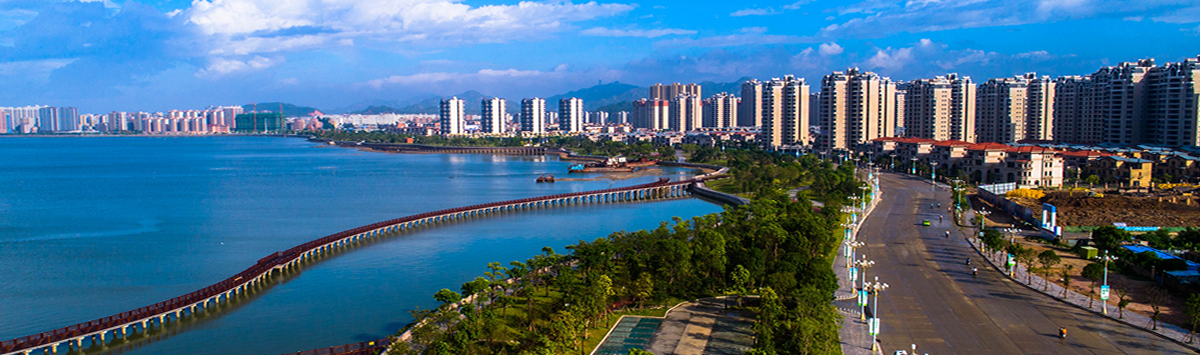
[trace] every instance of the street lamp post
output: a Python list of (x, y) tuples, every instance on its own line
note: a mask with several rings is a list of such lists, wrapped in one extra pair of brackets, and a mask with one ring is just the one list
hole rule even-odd
[(855, 248), (861, 247), (865, 245), (864, 243), (856, 241), (846, 241), (845, 244), (847, 248), (846, 256), (847, 258), (846, 266), (848, 269), (852, 266), (855, 259), (856, 254)]
[(932, 161), (930, 162), (931, 168), (931, 192), (936, 186), (936, 167), (939, 163), (936, 161)]
[(1110, 288), (1107, 282), (1107, 276), (1108, 272), (1107, 265), (1110, 260), (1115, 260), (1119, 259), (1115, 256), (1109, 255), (1106, 249), (1101, 259), (1104, 260), (1104, 269), (1103, 284), (1100, 295), (1102, 302), (1102, 313), (1107, 315), (1107, 301), (1109, 298), (1110, 292)]
[(879, 351), (876, 340), (880, 330), (880, 324), (878, 312), (878, 293), (889, 287), (889, 285), (885, 283), (880, 283), (877, 275), (872, 283), (869, 285), (874, 295), (874, 302), (872, 315), (872, 319), (870, 323), (869, 330), (872, 336), (872, 351)]
[(860, 319), (862, 320), (866, 320), (865, 311), (867, 286), (865, 270), (876, 263), (873, 261), (867, 260), (867, 258), (864, 254), (861, 259), (856, 262), (857, 267), (858, 265), (863, 287), (859, 289)]

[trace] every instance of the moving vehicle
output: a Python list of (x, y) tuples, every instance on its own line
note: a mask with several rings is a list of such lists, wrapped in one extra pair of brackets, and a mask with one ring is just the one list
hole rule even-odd
[(931, 224), (929, 220), (927, 219), (925, 220), (923, 220), (922, 223), (923, 226), (930, 226)]

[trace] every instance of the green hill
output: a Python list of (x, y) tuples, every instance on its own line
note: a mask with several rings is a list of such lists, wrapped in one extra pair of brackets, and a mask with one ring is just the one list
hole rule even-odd
[(598, 85), (546, 98), (547, 102), (547, 107), (557, 107), (559, 99), (574, 97), (582, 99), (584, 103), (585, 110), (594, 111), (603, 106), (619, 103), (625, 101), (631, 102), (640, 98), (646, 97), (649, 89), (633, 85), (616, 82)]
[(248, 104), (242, 106), (246, 113), (250, 113), (256, 111), (261, 113), (270, 112), (274, 113), (278, 112), (282, 112), (285, 117), (304, 117), (317, 110), (316, 108), (292, 105), (294, 104), (276, 102), (268, 102), (264, 103)]

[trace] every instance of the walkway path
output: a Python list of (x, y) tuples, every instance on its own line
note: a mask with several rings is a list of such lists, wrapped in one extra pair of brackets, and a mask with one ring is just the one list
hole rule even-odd
[[(1200, 352), (1200, 341), (1193, 341), (1189, 344), (1190, 332), (1175, 325), (1158, 322), (1157, 329), (1153, 326), (1153, 321), (1147, 316), (1134, 312), (1123, 312), (1123, 319), (1117, 317), (1122, 316), (1115, 307), (1109, 307), (1108, 314), (1104, 314), (1104, 303), (1099, 300), (1092, 301), (1089, 297), (1072, 290), (1067, 292), (1064, 299), (1062, 285), (1055, 283), (1047, 284), (1046, 280), (1035, 273), (1031, 278), (1027, 266), (1018, 265), (1009, 279), (1017, 283), (1024, 285), (1030, 289), (1084, 310), (1088, 310), (1095, 314), (1159, 336), (1163, 338)], [(980, 251), (989, 264), (1003, 273), (1006, 254), (1002, 252), (993, 253)], [(968, 240), (976, 250), (981, 250), (979, 238), (972, 238)], [(1032, 280), (1032, 284), (1025, 282)]]
[(647, 350), (655, 354), (664, 355), (672, 354), (681, 355), (724, 355), (743, 354), (753, 347), (753, 334), (752, 330), (753, 316), (748, 313), (725, 309), (727, 304), (732, 305), (736, 300), (731, 297), (707, 298), (684, 303), (669, 311), (650, 342)]
[[(868, 332), (868, 326), (865, 320), (862, 320), (862, 313), (857, 305), (856, 298), (857, 287), (850, 280), (847, 264), (847, 245), (843, 243), (835, 257), (833, 266), (834, 272), (838, 279), (839, 287), (835, 292), (835, 306), (844, 317), (839, 332), (839, 336), (843, 353), (848, 355), (871, 354), (871, 337)], [(849, 210), (859, 216), (860, 223), (855, 223), (850, 226), (850, 232), (844, 242), (855, 242), (860, 228), (865, 220), (871, 216), (883, 195), (877, 186), (872, 186), (876, 193), (874, 200), (870, 201), (865, 211), (855, 208)], [(860, 180), (868, 180), (867, 177), (860, 176)]]

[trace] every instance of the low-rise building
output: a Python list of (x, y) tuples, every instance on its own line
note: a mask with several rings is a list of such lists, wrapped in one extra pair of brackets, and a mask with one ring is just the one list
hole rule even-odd
[(1096, 175), (1104, 183), (1118, 183), (1124, 186), (1141, 187), (1145, 187), (1150, 186), (1153, 173), (1154, 162), (1150, 160), (1113, 155), (1097, 159), (1085, 169), (1085, 175)]

